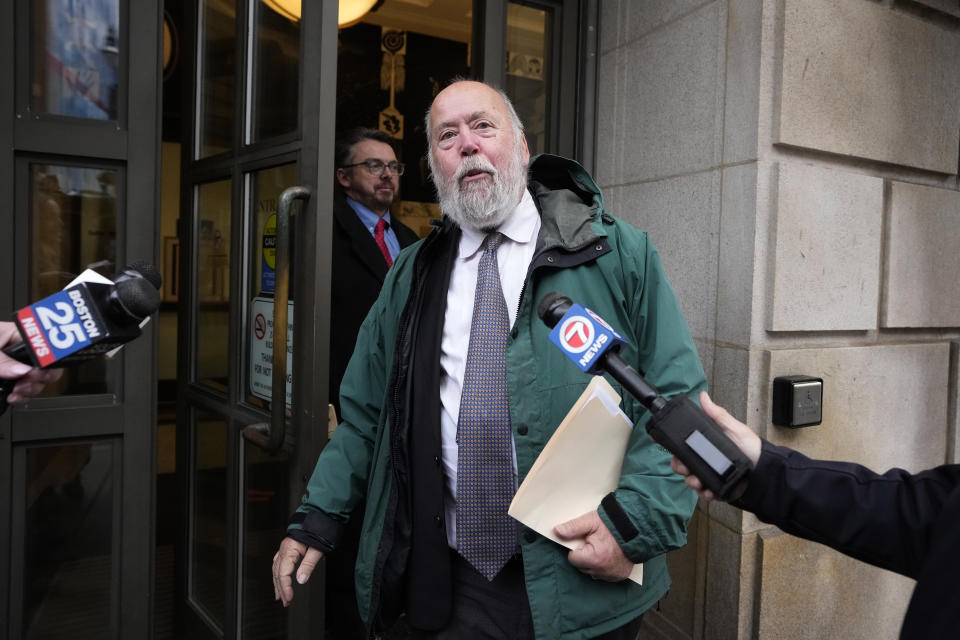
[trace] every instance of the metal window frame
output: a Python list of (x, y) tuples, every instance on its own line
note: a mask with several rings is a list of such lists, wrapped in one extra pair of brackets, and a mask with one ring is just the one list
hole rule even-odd
[[(50, 442), (38, 441), (31, 446), (17, 447), (14, 451), (11, 468), (13, 473), (11, 508), (16, 517), (10, 521), (11, 543), (16, 548), (25, 548), (26, 509), (25, 498), (27, 491), (26, 475), (27, 471), (27, 454), (29, 450), (51, 446), (55, 447), (106, 443), (110, 444), (112, 496), (111, 523), (111, 598), (109, 616), (112, 638), (122, 638), (120, 609), (122, 598), (121, 588), (123, 583), (122, 546), (123, 471), (124, 465), (122, 436), (101, 438), (56, 440)], [(23, 628), (24, 582), (26, 575), (25, 557), (21, 554), (13, 556), (7, 582), (18, 587), (11, 590), (10, 607), (6, 632), (10, 638), (22, 637)]]
[(547, 10), (553, 15), (549, 54), (554, 62), (548, 72), (548, 101), (553, 107), (548, 119), (547, 152), (574, 158), (590, 172), (594, 169), (596, 84), (598, 63), (597, 30), (599, 19), (599, 0), (474, 0), (473, 33), (483, 34), (484, 38), (475, 38), (471, 53), (471, 67), (475, 76), (498, 87), (505, 85), (507, 5), (512, 3)]
[[(123, 191), (118, 190), (118, 261), (130, 256), (154, 261), (158, 254), (157, 229), (148, 224), (128, 224), (131, 214), (158, 224), (157, 207), (160, 146), (160, 74), (143, 73), (148, 69), (158, 69), (162, 19), (162, 3), (154, 0), (137, 0), (136, 11), (130, 11), (130, 0), (119, 0), (118, 112), (116, 120), (92, 120), (30, 111), (31, 64), (30, 0), (16, 0), (2, 5), (0, 24), (5, 59), (15, 61), (0, 71), (0, 89), (12, 99), (2, 101), (0, 124), (0, 194), (15, 205), (0, 212), (0, 224), (13, 231), (0, 240), (9, 273), (20, 275), (22, 262), (17, 261), (16, 241), (25, 231), (17, 226), (29, 218), (25, 189), (26, 163), (32, 159), (76, 164), (82, 159), (95, 163), (119, 164), (124, 167)], [(153, 326), (147, 326), (143, 336), (125, 347), (118, 385), (122, 400), (106, 407), (105, 398), (76, 396), (34, 402), (28, 411), (10, 411), (0, 419), (0, 463), (0, 495), (9, 496), (16, 479), (10, 467), (1, 463), (15, 458), (27, 440), (41, 441), (62, 436), (73, 438), (104, 435), (117, 438), (124, 463), (118, 470), (119, 530), (116, 541), (120, 556), (118, 580), (119, 605), (115, 614), (116, 637), (142, 637), (148, 634), (152, 612), (155, 455), (155, 367), (156, 338)], [(9, 576), (11, 547), (10, 527), (0, 527), (0, 575)], [(6, 280), (0, 286), (0, 302), (11, 308), (23, 295), (15, 284)], [(0, 619), (9, 618), (10, 582), (0, 580)], [(8, 500), (0, 500), (0, 512), (8, 523), (22, 517)], [(71, 420), (63, 419), (69, 409)]]

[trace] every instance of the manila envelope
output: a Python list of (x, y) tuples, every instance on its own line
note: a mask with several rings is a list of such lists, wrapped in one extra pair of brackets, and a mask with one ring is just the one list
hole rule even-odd
[[(619, 407), (620, 397), (602, 376), (595, 376), (546, 445), (517, 491), (508, 512), (515, 519), (546, 537), (570, 549), (578, 548), (583, 541), (562, 541), (553, 532), (554, 526), (597, 509), (602, 499), (618, 485), (623, 460), (633, 424)], [(643, 564), (636, 564), (629, 578), (642, 585)]]

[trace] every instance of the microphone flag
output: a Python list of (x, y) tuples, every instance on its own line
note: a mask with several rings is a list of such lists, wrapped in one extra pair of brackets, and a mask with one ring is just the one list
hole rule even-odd
[(626, 340), (597, 314), (591, 310), (574, 302), (555, 325), (549, 336), (551, 341), (584, 372), (591, 373), (602, 372), (601, 364), (603, 355), (610, 351), (616, 352), (622, 346), (627, 344)]
[(46, 367), (90, 345), (92, 341), (104, 336), (105, 324), (84, 282), (57, 292), (18, 311), (15, 317), (24, 337), (29, 343), (37, 366)]

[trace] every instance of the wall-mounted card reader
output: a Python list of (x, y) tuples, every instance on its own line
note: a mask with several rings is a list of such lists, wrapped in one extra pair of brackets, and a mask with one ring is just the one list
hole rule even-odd
[(820, 424), (822, 420), (823, 388), (823, 379), (804, 375), (787, 376), (775, 377), (773, 384), (772, 420), (774, 424), (791, 428), (811, 426)]

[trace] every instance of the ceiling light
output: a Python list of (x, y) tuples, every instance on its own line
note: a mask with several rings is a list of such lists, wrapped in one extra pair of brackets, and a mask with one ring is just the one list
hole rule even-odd
[(299, 21), (301, 16), (301, 0), (262, 0), (265, 4), (276, 12), (288, 19), (294, 21)]
[(339, 0), (338, 25), (341, 28), (349, 26), (359, 21), (367, 13), (383, 2), (383, 0)]
[[(383, 2), (383, 0), (339, 0), (338, 15), (338, 26), (342, 28), (356, 23), (367, 13)], [(301, 0), (262, 0), (266, 5), (281, 15), (293, 21), (299, 21), (301, 16)]]

